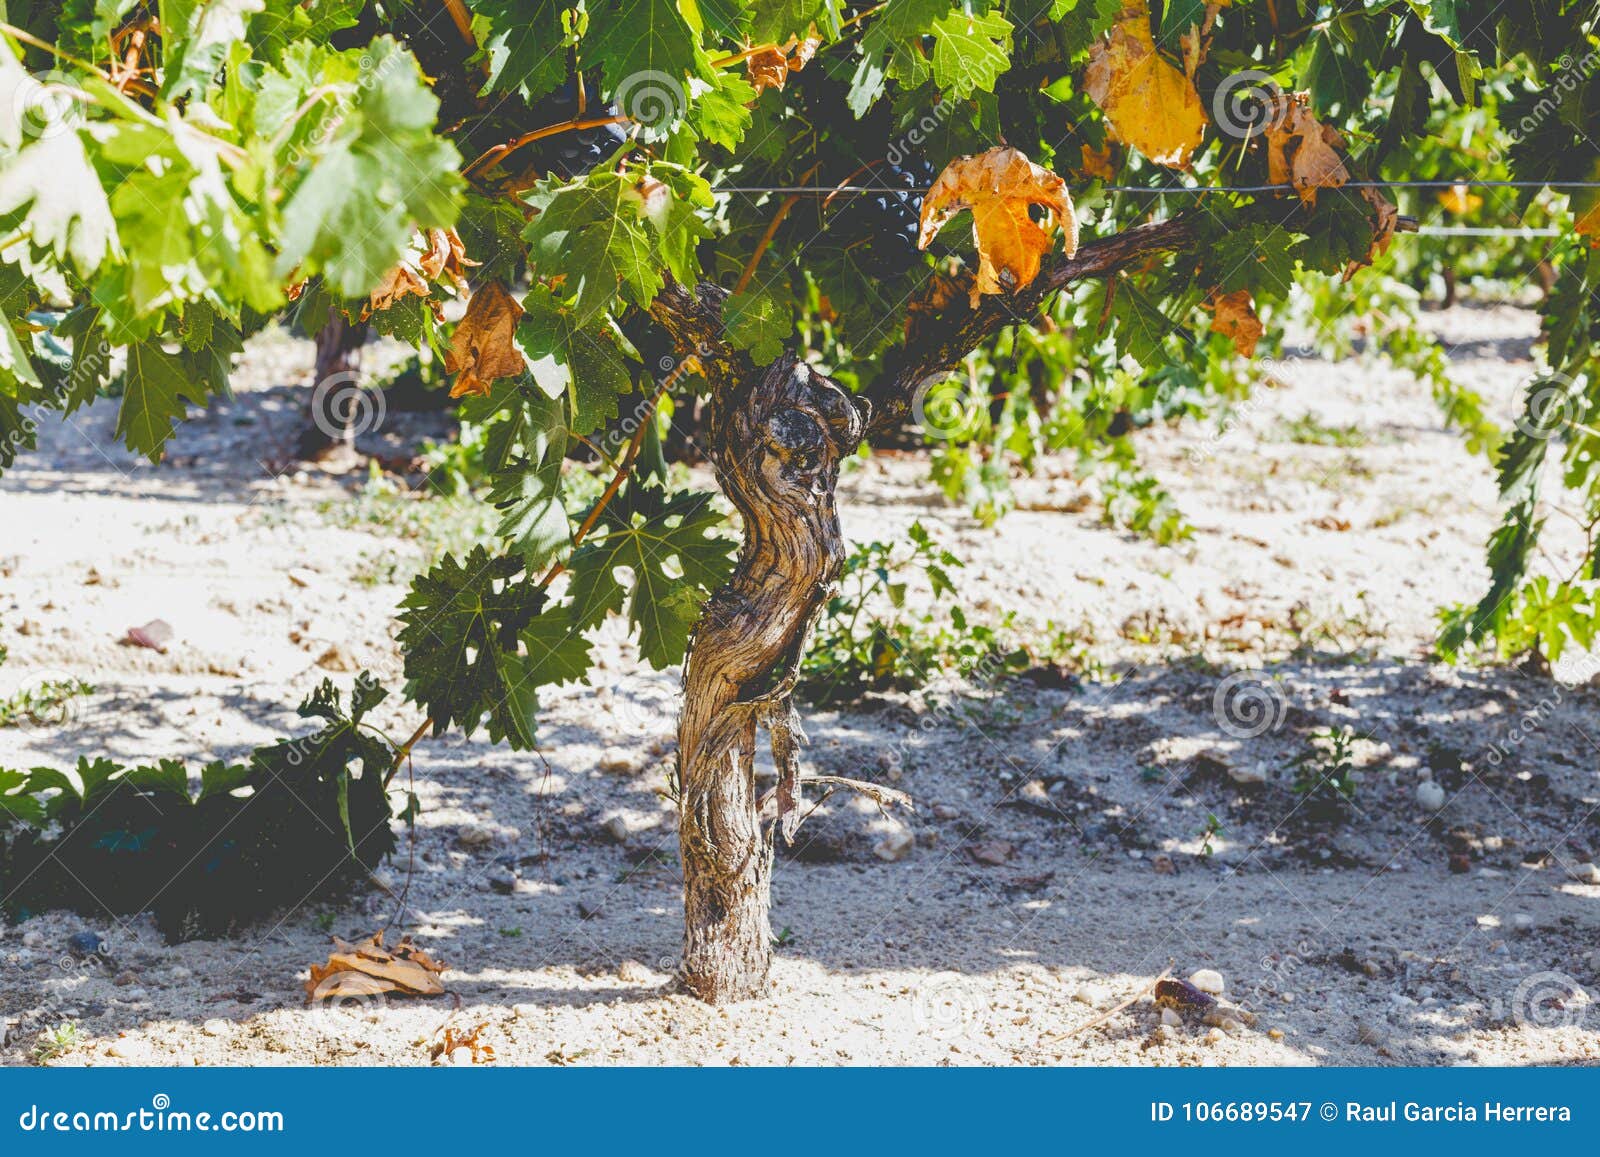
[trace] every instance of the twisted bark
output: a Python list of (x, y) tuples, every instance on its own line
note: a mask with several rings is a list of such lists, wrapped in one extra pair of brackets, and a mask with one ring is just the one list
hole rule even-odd
[(711, 597), (696, 628), (684, 675), (684, 704), (679, 727), (680, 840), (685, 882), (685, 931), (682, 979), (689, 991), (712, 1004), (755, 997), (765, 992), (771, 953), (768, 913), (773, 843), (762, 827), (752, 769), (758, 726), (768, 727), (791, 808), (796, 800), (798, 726), (789, 698), (807, 632), (840, 569), (844, 554), (834, 496), (840, 458), (855, 448), (864, 427), (864, 413), (843, 389), (790, 354), (762, 372), (749, 372), (733, 389), (714, 396), (709, 449), (721, 486), (744, 520), (745, 539), (733, 577)]

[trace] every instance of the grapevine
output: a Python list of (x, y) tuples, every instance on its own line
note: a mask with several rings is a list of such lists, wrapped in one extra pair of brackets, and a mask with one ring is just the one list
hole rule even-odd
[[(652, 667), (686, 666), (678, 768), (688, 903), (684, 975), (691, 990), (714, 1002), (760, 994), (771, 952), (766, 912), (773, 840), (792, 834), (804, 791), (793, 702), (808, 633), (845, 561), (833, 491), (842, 465), (871, 446), (919, 434), (936, 443), (936, 480), (989, 521), (1005, 513), (1010, 474), (1067, 449), (1107, 481), (1109, 517), (1170, 542), (1184, 537), (1178, 501), (1140, 473), (1127, 433), (1142, 423), (1211, 414), (1260, 378), (1252, 359), (1283, 344), (1285, 318), (1314, 301), (1318, 343), (1339, 343), (1338, 313), (1385, 314), (1381, 347), (1428, 379), (1450, 423), (1497, 467), (1506, 521), (1490, 542), (1483, 600), (1445, 615), (1443, 651), (1546, 654), (1594, 641), (1600, 496), (1600, 378), (1594, 373), (1597, 212), (1596, 5), (1386, 1), (1360, 6), (1167, 0), (1020, 0), (646, 4), (638, 0), (492, 0), (400, 6), (345, 0), (24, 5), (0, 23), (0, 470), (34, 445), (39, 425), (119, 392), (118, 438), (156, 462), (190, 411), (223, 394), (245, 341), (279, 323), (313, 335), (369, 328), (443, 361), (464, 420), (481, 427), (496, 537), (421, 574), (396, 614), (417, 734), (401, 745), (373, 740), (322, 690), (312, 706), (364, 762), (395, 768), (431, 735), (480, 729), (519, 750), (538, 746), (541, 690), (589, 679), (592, 633), (619, 615)], [(1447, 209), (1555, 230), (1534, 261), (1480, 249), (1467, 275), (1513, 281), (1544, 269), (1542, 373), (1504, 431), (1411, 325), (1415, 300), (1368, 284), (1373, 264), (1427, 283), (1399, 239), (1432, 205), (1386, 184), (1430, 175), (1454, 183)], [(1550, 474), (1586, 501), (1588, 555), (1564, 574), (1541, 574), (1536, 559)], [(672, 484), (662, 433), (703, 401), (706, 419), (690, 431), (728, 501)], [(107, 769), (89, 761), (72, 791), (166, 792), (201, 810), (172, 768)], [(60, 780), (7, 772), (1, 799), (13, 814), (69, 805)], [(342, 747), (321, 763), (337, 793), (360, 783), (370, 817), (391, 815), (375, 772), (349, 777)], [(782, 777), (771, 815), (753, 790), (753, 746), (768, 733)], [(359, 843), (346, 817), (347, 852), (365, 867), (388, 845)], [(1474, 179), (1523, 182), (1472, 193)]]

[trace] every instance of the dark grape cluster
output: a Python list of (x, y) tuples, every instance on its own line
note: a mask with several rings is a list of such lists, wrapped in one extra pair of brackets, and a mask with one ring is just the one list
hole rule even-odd
[(937, 176), (931, 164), (920, 156), (902, 157), (898, 164), (884, 159), (850, 183), (874, 189), (871, 193), (841, 194), (844, 204), (837, 209), (829, 228), (848, 244), (863, 270), (874, 276), (898, 276), (922, 260), (917, 244), (923, 194)]
[[(536, 142), (530, 147), (531, 160), (538, 166), (565, 179), (582, 177), (613, 154), (628, 137), (621, 125), (612, 124), (582, 130), (563, 132)], [(543, 123), (554, 124), (578, 115), (578, 89), (575, 81), (570, 81), (539, 103), (538, 112)], [(615, 107), (590, 99), (583, 111), (584, 120), (616, 115)], [(586, 91), (591, 94), (599, 90), (591, 84)]]

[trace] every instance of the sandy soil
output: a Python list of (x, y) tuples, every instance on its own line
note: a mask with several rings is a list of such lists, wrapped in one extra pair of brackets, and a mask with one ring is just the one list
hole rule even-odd
[[(1600, 799), (1591, 662), (1567, 660), (1562, 684), (1522, 671), (1442, 667), (1425, 658), (1440, 604), (1476, 598), (1495, 505), (1491, 474), (1444, 430), (1423, 386), (1378, 365), (1286, 357), (1271, 389), (1224, 428), (1147, 431), (1140, 444), (1197, 529), (1194, 540), (1165, 548), (1109, 529), (1064, 462), (1019, 485), (1023, 508), (987, 531), (941, 500), (915, 459), (881, 455), (847, 479), (846, 534), (884, 539), (919, 518), (968, 561), (961, 590), (976, 613), (1010, 607), (1072, 627), (1108, 672), (1101, 681), (1017, 680), (995, 692), (879, 698), (848, 711), (808, 711), (814, 769), (896, 781), (920, 806), (905, 822), (837, 797), (811, 819), (776, 871), (774, 922), (781, 939), (771, 1000), (712, 1011), (671, 990), (680, 908), (671, 808), (659, 796), (672, 739), (677, 673), (650, 673), (618, 631), (607, 634), (594, 687), (549, 696), (543, 761), (451, 736), (418, 748), (419, 822), (405, 927), (448, 964), (449, 997), (306, 1009), (301, 984), (334, 932), (355, 939), (398, 915), (383, 893), (299, 908), (233, 939), (166, 945), (149, 921), (52, 914), (0, 931), (0, 1059), (27, 1064), (41, 1029), (70, 1019), (82, 1038), (53, 1064), (426, 1064), (443, 1026), (474, 1028), (503, 1063), (762, 1064), (1594, 1064), (1600, 1055)], [(0, 767), (69, 762), (81, 751), (131, 759), (231, 756), (296, 726), (291, 707), (324, 674), (347, 683), (362, 665), (399, 684), (388, 618), (424, 548), (408, 505), (352, 502), (353, 480), (272, 472), (295, 431), (309, 347), (273, 337), (252, 348), (240, 392), (183, 429), (165, 466), (139, 465), (113, 446), (114, 401), (45, 432), (45, 445), (0, 481), (0, 693), (34, 678), (80, 676), (98, 687), (62, 727), (0, 731)], [(1460, 308), (1430, 317), (1463, 377), (1508, 409), (1530, 370), (1531, 313)], [(1331, 823), (1290, 788), (1291, 762), (1320, 728), (1351, 727), (1361, 779), (1349, 818)], [(1168, 969), (1219, 971), (1244, 1016), (1166, 1026), (1148, 996), (1105, 1016)], [(1303, 413), (1357, 432), (1346, 447), (1296, 444), (1286, 424)], [(167, 655), (117, 645), (127, 628), (159, 616), (177, 629)], [(394, 697), (378, 722), (405, 735), (417, 717)], [(67, 937), (87, 930), (103, 938), (99, 957), (73, 955)], [(902, 823), (915, 843), (895, 861), (878, 855)], [(1438, 813), (1418, 802), (1424, 778), (1446, 791)], [(1572, 550), (1572, 535), (1552, 519), (1551, 551)], [(404, 854), (385, 873), (397, 889), (408, 871)], [(1223, 825), (1204, 855), (1206, 816)]]

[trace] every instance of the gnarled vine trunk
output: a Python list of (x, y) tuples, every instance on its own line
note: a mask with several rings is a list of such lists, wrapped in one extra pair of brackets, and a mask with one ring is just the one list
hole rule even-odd
[(759, 727), (769, 728), (780, 776), (777, 822), (783, 823), (796, 798), (798, 725), (789, 700), (806, 634), (842, 564), (843, 549), (834, 495), (840, 459), (858, 444), (864, 427), (862, 410), (838, 385), (788, 354), (763, 371), (741, 366), (743, 379), (713, 399), (710, 453), (720, 484), (743, 518), (745, 539), (733, 577), (709, 599), (696, 629), (684, 676), (684, 705), (679, 728), (680, 840), (684, 871), (686, 915), (682, 977), (687, 989), (713, 1004), (763, 995), (770, 962), (769, 896), (773, 849), (754, 783), (754, 752)]

